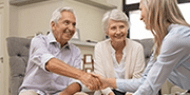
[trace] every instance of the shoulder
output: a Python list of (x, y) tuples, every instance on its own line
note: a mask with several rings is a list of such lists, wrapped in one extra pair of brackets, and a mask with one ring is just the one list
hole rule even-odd
[(190, 35), (190, 27), (182, 25), (177, 24), (174, 24), (170, 25), (168, 29), (168, 33), (165, 38), (178, 37), (176, 36), (182, 37), (186, 37), (184, 36)]
[(69, 43), (69, 47), (72, 51), (77, 52), (81, 53), (80, 52), (80, 51), (79, 47), (78, 47), (71, 43)]
[(190, 44), (186, 42), (190, 42), (190, 36), (189, 38), (190, 32), (190, 27), (185, 26), (181, 25), (176, 25), (176, 26), (171, 28), (169, 32), (165, 37), (162, 42), (162, 48), (166, 49), (167, 50), (175, 50), (183, 48), (185, 49), (186, 47), (190, 46)]
[(95, 46), (96, 47), (105, 47), (109, 45), (110, 45), (110, 39), (106, 39), (106, 40), (98, 42)]
[(32, 42), (43, 42), (47, 41), (47, 37), (45, 35), (41, 35), (41, 34), (37, 36), (36, 35), (33, 39), (32, 37)]
[(165, 37), (163, 41), (165, 42), (169, 42), (167, 41), (171, 42), (175, 41), (173, 42), (179, 42), (177, 41), (185, 38), (189, 38), (190, 32), (190, 27), (182, 25), (176, 24), (174, 24), (170, 26), (168, 32), (168, 33)]
[(44, 35), (37, 35), (39, 36), (34, 36), (36, 37), (32, 38), (31, 42), (31, 46), (34, 47), (39, 46), (37, 47), (42, 46), (46, 45), (47, 41), (47, 37)]

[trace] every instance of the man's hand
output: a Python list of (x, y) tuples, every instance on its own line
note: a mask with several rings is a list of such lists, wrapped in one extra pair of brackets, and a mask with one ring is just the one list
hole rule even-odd
[(99, 90), (102, 84), (100, 80), (95, 76), (91, 75), (93, 74), (84, 73), (80, 78), (79, 80), (87, 87), (89, 88), (87, 89), (94, 90)]
[(109, 83), (106, 78), (93, 73), (92, 72), (92, 76), (98, 78), (101, 82), (101, 87), (98, 88), (100, 89), (104, 89), (108, 87), (109, 87)]
[(101, 87), (98, 88), (100, 89), (104, 89), (108, 87), (116, 88), (116, 79), (114, 78), (107, 78), (100, 76), (96, 74), (92, 74), (92, 76), (98, 78), (101, 82)]

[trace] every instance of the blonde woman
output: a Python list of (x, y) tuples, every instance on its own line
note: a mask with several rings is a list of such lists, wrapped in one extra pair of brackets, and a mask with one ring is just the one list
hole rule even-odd
[(143, 74), (143, 77), (139, 79), (134, 79), (128, 80), (108, 78), (98, 77), (102, 79), (103, 87), (102, 85), (103, 88), (107, 87), (111, 87), (119, 89), (125, 91), (134, 92), (134, 94), (132, 95), (156, 95), (156, 94), (166, 80), (167, 79), (174, 84), (182, 88), (183, 89), (187, 90), (186, 95), (190, 92), (190, 26), (185, 20), (179, 9), (177, 4), (177, 0), (141, 0), (140, 5), (141, 15), (141, 19), (145, 24), (147, 29), (152, 31), (152, 33), (154, 36), (154, 51), (152, 55), (151, 59)]

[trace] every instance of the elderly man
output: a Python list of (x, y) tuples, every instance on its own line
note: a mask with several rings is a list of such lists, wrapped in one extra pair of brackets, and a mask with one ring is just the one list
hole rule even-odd
[[(19, 90), (19, 95), (57, 95), (61, 93), (69, 84), (73, 82), (77, 82), (78, 81), (71, 79), (73, 78), (79, 80), (90, 89), (97, 89), (100, 85), (100, 84), (99, 80), (91, 75), (80, 70), (80, 65), (81, 61), (80, 52), (79, 48), (78, 48), (72, 44), (67, 43), (71, 39), (75, 32), (76, 28), (76, 19), (74, 11), (71, 8), (67, 7), (62, 7), (64, 8), (59, 8), (54, 11), (50, 22), (52, 31), (47, 35), (40, 35), (33, 38), (31, 42), (28, 65), (27, 65), (25, 77), (23, 82)], [(79, 84), (76, 86), (80, 86), (80, 82), (76, 84)]]

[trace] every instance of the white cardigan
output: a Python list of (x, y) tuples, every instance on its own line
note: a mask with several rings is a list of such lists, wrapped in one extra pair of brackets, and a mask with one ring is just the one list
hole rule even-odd
[[(139, 43), (134, 41), (127, 38), (126, 39), (126, 57), (127, 57), (125, 61), (126, 62), (125, 79), (140, 78), (145, 66), (144, 55), (144, 51), (142, 45)], [(114, 71), (114, 69), (111, 51), (110, 44), (111, 46), (111, 41), (112, 40), (108, 39), (107, 40), (99, 42), (96, 44), (94, 54), (94, 60), (95, 62), (94, 67), (94, 71), (95, 73), (105, 77), (108, 78), (115, 78)], [(107, 88), (105, 89), (100, 91), (96, 91), (94, 95), (98, 95), (102, 94), (107, 95), (112, 91), (111, 88)]]

